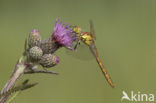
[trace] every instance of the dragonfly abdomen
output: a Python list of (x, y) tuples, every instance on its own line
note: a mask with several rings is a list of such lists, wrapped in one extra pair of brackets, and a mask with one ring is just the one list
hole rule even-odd
[(114, 85), (111, 78), (103, 65), (101, 61), (99, 56), (95, 57), (98, 59), (96, 59), (101, 69), (104, 74), (104, 75), (106, 78), (106, 79), (111, 86), (112, 87), (114, 87)]

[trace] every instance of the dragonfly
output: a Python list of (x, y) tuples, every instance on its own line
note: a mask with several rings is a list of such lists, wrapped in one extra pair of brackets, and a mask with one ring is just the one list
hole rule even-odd
[(101, 70), (103, 73), (107, 81), (113, 89), (114, 85), (110, 76), (104, 66), (98, 54), (98, 51), (95, 44), (95, 40), (96, 40), (94, 28), (93, 23), (92, 21), (88, 22), (90, 23), (90, 32), (83, 32), (80, 26), (74, 26), (73, 29), (74, 32), (77, 40), (76, 45), (74, 47), (75, 51), (77, 48), (79, 44), (80, 46), (80, 42), (82, 42), (87, 45), (94, 56), (95, 57), (98, 64), (101, 69)]

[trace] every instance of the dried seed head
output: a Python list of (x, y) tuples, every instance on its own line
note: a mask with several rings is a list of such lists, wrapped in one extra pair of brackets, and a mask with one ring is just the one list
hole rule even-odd
[(41, 58), (43, 54), (43, 53), (42, 49), (36, 46), (35, 46), (31, 48), (30, 47), (29, 54), (30, 58), (34, 60), (38, 60), (41, 59)]
[(41, 41), (41, 39), (39, 31), (36, 29), (35, 29), (31, 31), (29, 35), (28, 42), (29, 48), (36, 46), (40, 47)]
[(59, 58), (57, 56), (50, 54), (44, 54), (41, 58), (40, 62), (39, 63), (44, 67), (49, 68), (54, 66), (59, 63)]

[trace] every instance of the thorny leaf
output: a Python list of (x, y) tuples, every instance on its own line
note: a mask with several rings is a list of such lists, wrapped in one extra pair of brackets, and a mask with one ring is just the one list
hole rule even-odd
[(22, 91), (28, 89), (37, 85), (39, 83), (29, 83), (28, 85), (29, 80), (27, 80), (29, 79), (25, 80), (22, 84), (15, 87), (2, 94), (0, 94), (0, 98), (5, 95), (9, 95), (18, 91)]

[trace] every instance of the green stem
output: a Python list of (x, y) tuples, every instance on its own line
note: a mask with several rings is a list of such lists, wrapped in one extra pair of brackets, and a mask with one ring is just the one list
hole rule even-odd
[(7, 102), (7, 103), (11, 103), (20, 92), (21, 91), (18, 91), (14, 94), (13, 95)]
[[(2, 90), (1, 93), (2, 94), (8, 91), (13, 88), (13, 87), (17, 81), (24, 73), (24, 71), (27, 67), (24, 63), (24, 57), (22, 56), (17, 63), (11, 77), (10, 78)], [(6, 101), (9, 96), (9, 94), (5, 95), (0, 98), (0, 103), (4, 103)]]

